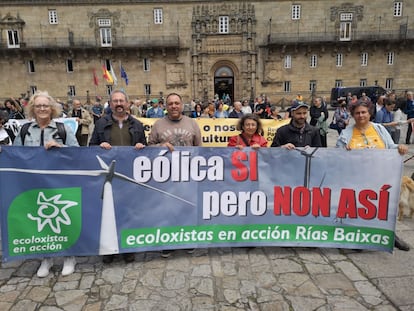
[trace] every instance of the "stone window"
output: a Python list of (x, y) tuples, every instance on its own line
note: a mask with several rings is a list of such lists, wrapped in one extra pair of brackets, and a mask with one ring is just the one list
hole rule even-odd
[(76, 96), (76, 90), (74, 85), (69, 85), (68, 88), (68, 96)]
[(337, 53), (336, 56), (336, 67), (342, 67), (343, 63), (343, 54), (341, 53)]
[(340, 41), (350, 41), (351, 39), (352, 27), (353, 13), (341, 13), (340, 16)]
[(66, 69), (68, 73), (72, 73), (74, 71), (73, 66), (73, 60), (71, 59), (67, 59), (66, 62)]
[(385, 88), (389, 90), (393, 89), (393, 78), (386, 78), (385, 84)]
[(315, 80), (310, 80), (309, 85), (309, 91), (312, 92), (316, 91), (317, 87), (317, 81)]
[(36, 93), (37, 91), (37, 86), (35, 85), (31, 85), (30, 88), (30, 94), (32, 94), (32, 95)]
[(102, 47), (111, 47), (112, 45), (111, 19), (109, 18), (98, 18), (97, 21), (99, 29), (100, 38), (100, 42)]
[(8, 40), (8, 48), (20, 48), (20, 45), (19, 34), (18, 30), (10, 29), (11, 30), (7, 30)]
[(50, 9), (52, 10), (48, 10), (49, 25), (50, 24), (58, 24), (58, 15), (56, 10), (54, 9)]
[(101, 46), (104, 47), (108, 47), (112, 46), (111, 29), (112, 28), (101, 28), (99, 29), (100, 33)]
[(360, 79), (360, 84), (359, 82), (360, 86), (360, 87), (364, 87), (367, 86), (367, 79)]
[(395, 1), (397, 2), (394, 2), (394, 6), (393, 15), (395, 17), (401, 17), (402, 15), (403, 2), (399, 1)]
[(352, 21), (353, 19), (353, 14), (351, 13), (341, 13), (340, 16), (340, 20), (343, 21)]
[(99, 18), (98, 21), (98, 26), (101, 27), (111, 27), (111, 19), (109, 18)]
[(361, 55), (361, 66), (367, 66), (368, 64), (368, 53), (366, 52), (362, 52)]
[(145, 95), (151, 95), (151, 85), (149, 84), (145, 84), (144, 87), (144, 91)]
[(146, 58), (144, 58), (143, 61), (143, 69), (145, 72), (149, 72), (150, 70), (150, 59)]
[(344, 86), (343, 85), (343, 81), (339, 79), (337, 80), (335, 80), (335, 86), (336, 88)]
[(310, 57), (310, 67), (312, 68), (316, 68), (317, 66), (317, 58), (318, 58), (316, 54), (312, 54)]
[(33, 60), (29, 60), (27, 63), (28, 68), (28, 72), (31, 73), (35, 73), (35, 65)]
[(292, 60), (291, 55), (285, 55), (284, 60), (284, 68), (288, 69), (292, 67)]
[(291, 92), (291, 81), (284, 81), (284, 92), (289, 93)]
[(153, 11), (154, 20), (154, 24), (163, 24), (163, 10), (160, 8), (155, 8)]
[(219, 33), (224, 34), (229, 33), (229, 17), (227, 16), (220, 16), (219, 19)]
[(394, 54), (395, 56), (394, 52), (388, 52), (387, 55), (387, 65), (393, 65), (394, 63)]
[(291, 16), (292, 20), (299, 20), (301, 17), (301, 5), (297, 4), (293, 4), (291, 8)]

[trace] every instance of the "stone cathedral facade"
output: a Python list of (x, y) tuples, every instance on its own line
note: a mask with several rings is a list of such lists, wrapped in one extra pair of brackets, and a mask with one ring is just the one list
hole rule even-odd
[[(105, 97), (115, 88), (124, 88), (130, 96), (145, 99), (162, 97), (171, 92), (179, 92), (187, 102), (193, 99), (205, 101), (228, 94), (234, 100), (251, 99), (260, 94), (266, 94), (273, 103), (293, 98), (299, 93), (306, 99), (315, 94), (329, 98), (331, 88), (338, 86), (378, 85), (398, 93), (414, 87), (414, 2), (409, 0), (345, 1), (333, 0), (263, 1), (214, 1), (192, 1), (70, 0), (53, 1), (45, 0), (1, 0), (0, 5), (0, 99), (29, 95), (36, 90), (47, 90), (55, 97), (64, 100), (76, 97), (83, 99), (99, 95)], [(103, 78), (103, 68), (116, 75), (117, 85), (110, 83)], [(121, 66), (128, 79), (121, 78)]]

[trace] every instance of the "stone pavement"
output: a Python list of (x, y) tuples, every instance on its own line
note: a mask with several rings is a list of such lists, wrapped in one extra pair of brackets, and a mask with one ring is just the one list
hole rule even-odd
[[(268, 311), (306, 311), (310, 310), (325, 311), (344, 311), (373, 310), (377, 311), (414, 310), (414, 250), (407, 252), (396, 250), (392, 253), (315, 248), (260, 247), (256, 248), (228, 248), (198, 249), (192, 255), (183, 250), (173, 252), (170, 258), (162, 258), (158, 252), (152, 252), (136, 254), (136, 262), (126, 264), (119, 258), (111, 264), (103, 264), (100, 257), (77, 257), (78, 263), (75, 274), (65, 277), (60, 276), (62, 259), (58, 260), (48, 277), (41, 279), (36, 276), (39, 260), (20, 261), (0, 264), (0, 311), (13, 310), (25, 311), (36, 310), (49, 311), (66, 310), (70, 311), (127, 310), (157, 311), (210, 310), (233, 311), (237, 310)], [(406, 218), (397, 224), (398, 235), (414, 248), (414, 220)], [(414, 170), (414, 160), (407, 162), (404, 167), (405, 174), (410, 175)], [(330, 131), (328, 145), (333, 146), (337, 135)], [(410, 154), (414, 153), (414, 147), (410, 146)]]

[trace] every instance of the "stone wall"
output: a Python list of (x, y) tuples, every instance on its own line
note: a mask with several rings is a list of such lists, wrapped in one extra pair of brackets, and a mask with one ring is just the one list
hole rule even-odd
[[(413, 22), (408, 18), (414, 14), (414, 3), (403, 1), (403, 13), (401, 17), (393, 17), (393, 2), (385, 0), (371, 1), (312, 1), (306, 0), (293, 3), (301, 5), (301, 17), (298, 21), (291, 18), (292, 1), (183, 1), (58, 1), (1, 1), (0, 6), (1, 43), (0, 48), (0, 99), (20, 95), (36, 85), (37, 89), (48, 90), (56, 97), (67, 100), (68, 85), (75, 86), (77, 97), (85, 98), (86, 94), (105, 96), (106, 84), (102, 77), (102, 66), (107, 58), (112, 61), (118, 80), (118, 87), (124, 88), (132, 97), (151, 98), (174, 91), (182, 94), (186, 101), (194, 98), (207, 100), (214, 97), (214, 73), (222, 66), (228, 66), (234, 73), (234, 99), (249, 98), (265, 92), (274, 102), (295, 97), (298, 92), (308, 99), (312, 94), (309, 88), (310, 81), (317, 81), (316, 95), (328, 96), (336, 80), (341, 80), (344, 86), (359, 85), (361, 79), (366, 79), (368, 85), (377, 84), (385, 86), (385, 79), (393, 79), (392, 88), (402, 91), (413, 87)], [(97, 18), (110, 18), (113, 47), (101, 47)], [(338, 40), (341, 13), (352, 13), (352, 27), (351, 40), (346, 42)], [(19, 29), (21, 48), (11, 49), (7, 47), (7, 32), (11, 29)], [(217, 34), (219, 16), (229, 16), (230, 34)], [(163, 24), (154, 24), (153, 11), (156, 7), (163, 10)], [(51, 8), (57, 11), (59, 23), (55, 25), (48, 24), (48, 12)], [(129, 86), (120, 78), (119, 66), (121, 62), (129, 77)], [(368, 52), (368, 66), (360, 66), (361, 52)], [(318, 60), (316, 68), (310, 68), (310, 55), (317, 55)], [(394, 65), (386, 65), (388, 52), (394, 52)], [(285, 55), (291, 55), (291, 68), (284, 68)], [(67, 59), (72, 59), (74, 72), (66, 72)], [(150, 71), (143, 71), (143, 58), (150, 60)], [(95, 68), (100, 83), (96, 88), (93, 83), (93, 72)], [(343, 63), (341, 67), (336, 66), (337, 53), (342, 53)], [(28, 73), (28, 61), (34, 61), (35, 73)], [(152, 94), (145, 96), (144, 85), (150, 85)], [(400, 36), (400, 27), (406, 27), (408, 35)], [(290, 81), (291, 89), (289, 93), (284, 90), (286, 81)]]

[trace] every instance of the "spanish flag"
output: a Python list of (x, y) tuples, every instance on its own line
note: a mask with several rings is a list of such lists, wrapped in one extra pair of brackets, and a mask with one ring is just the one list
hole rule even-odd
[(103, 77), (109, 84), (113, 84), (114, 82), (113, 78), (110, 72), (106, 69), (105, 65), (102, 66), (103, 72)]

